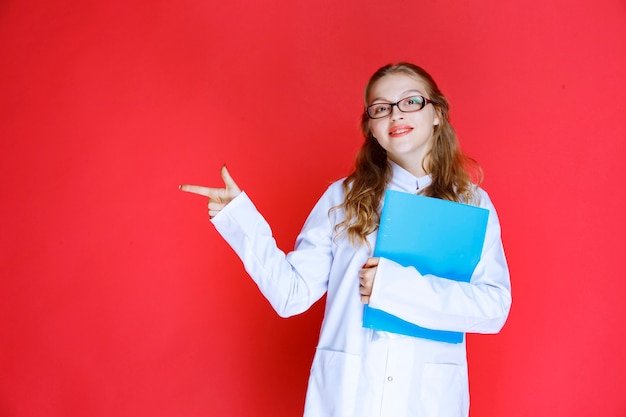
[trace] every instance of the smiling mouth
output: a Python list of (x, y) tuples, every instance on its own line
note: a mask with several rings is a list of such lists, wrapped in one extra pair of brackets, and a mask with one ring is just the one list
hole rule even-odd
[(405, 134), (411, 131), (413, 129), (406, 127), (408, 128), (402, 128), (394, 129), (389, 132), (389, 135), (394, 136)]

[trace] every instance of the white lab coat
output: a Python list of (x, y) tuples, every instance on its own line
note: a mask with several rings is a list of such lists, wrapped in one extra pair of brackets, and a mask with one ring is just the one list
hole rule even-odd
[[(247, 271), (280, 316), (287, 317), (304, 312), (326, 293), (327, 297), (324, 319), (310, 374), (304, 417), (467, 417), (469, 408), (469, 399), (465, 343), (452, 344), (374, 331), (362, 327), (363, 306), (360, 301), (358, 271), (373, 252), (364, 245), (355, 249), (344, 235), (336, 236), (334, 226), (344, 218), (342, 210), (328, 211), (345, 200), (342, 186), (339, 180), (330, 186), (312, 210), (296, 242), (295, 249), (287, 255), (277, 248), (269, 226), (244, 192), (224, 208), (212, 221), (216, 228), (242, 260)], [(401, 266), (385, 258), (380, 259), (369, 304), (424, 327), (461, 332), (497, 333), (505, 323), (511, 302), (509, 274), (501, 241), (499, 222), (490, 198), (480, 188), (480, 206), (490, 210), (482, 258), (468, 284), (421, 274), (414, 268)], [(408, 192), (426, 187), (431, 181), (429, 176), (418, 178), (393, 163), (393, 178), (388, 188)], [(377, 237), (374, 233), (367, 238), (373, 248)]]

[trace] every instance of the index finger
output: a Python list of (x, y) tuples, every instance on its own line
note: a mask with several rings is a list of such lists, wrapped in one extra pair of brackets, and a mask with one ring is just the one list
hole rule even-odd
[(182, 191), (191, 193), (199, 195), (210, 198), (216, 198), (218, 195), (219, 189), (208, 187), (201, 186), (197, 185), (190, 185), (187, 184), (179, 186)]

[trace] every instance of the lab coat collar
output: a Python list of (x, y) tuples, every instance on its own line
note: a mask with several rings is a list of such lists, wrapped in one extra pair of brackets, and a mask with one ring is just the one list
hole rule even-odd
[(431, 176), (428, 174), (420, 177), (416, 177), (393, 161), (388, 160), (393, 170), (393, 176), (390, 183), (390, 188), (411, 193), (415, 193), (431, 184), (432, 180)]

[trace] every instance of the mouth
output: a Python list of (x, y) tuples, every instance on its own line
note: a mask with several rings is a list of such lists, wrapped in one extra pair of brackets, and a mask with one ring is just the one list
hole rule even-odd
[(413, 130), (413, 128), (406, 126), (400, 126), (392, 128), (389, 132), (390, 137), (396, 137), (401, 136), (407, 134)]

